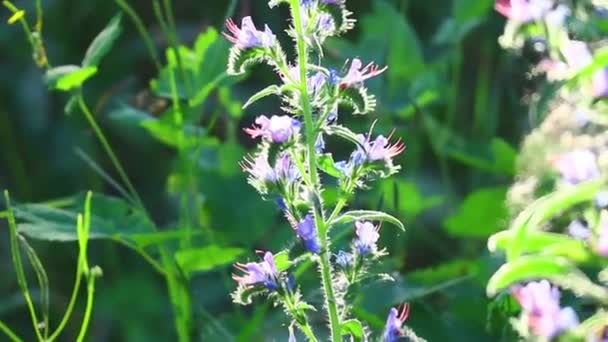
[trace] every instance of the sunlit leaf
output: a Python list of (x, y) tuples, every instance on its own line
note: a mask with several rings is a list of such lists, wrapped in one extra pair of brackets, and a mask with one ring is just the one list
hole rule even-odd
[(181, 250), (177, 251), (175, 254), (175, 260), (182, 271), (188, 276), (196, 272), (205, 272), (210, 271), (222, 266), (228, 265), (235, 262), (240, 255), (245, 251), (241, 248), (225, 247), (215, 245), (205, 246), (205, 247)]
[(405, 227), (402, 222), (393, 216), (383, 212), (367, 210), (355, 210), (353, 211), (349, 211), (336, 218), (334, 221), (330, 222), (331, 225), (340, 224), (345, 224), (350, 223), (356, 221), (376, 221), (387, 222), (392, 224), (396, 226), (403, 231), (405, 231)]
[(114, 16), (102, 31), (98, 34), (89, 47), (82, 62), (82, 67), (98, 66), (102, 58), (108, 54), (115, 42), (122, 32), (121, 21), (121, 15), (119, 14)]
[(342, 334), (345, 335), (349, 335), (353, 337), (355, 341), (361, 341), (364, 335), (363, 326), (360, 321), (359, 321), (355, 319), (350, 319), (343, 322), (342, 322), (341, 326)]
[(478, 190), (469, 195), (464, 201), (455, 215), (447, 218), (444, 222), (445, 227), (449, 233), (455, 236), (485, 238), (507, 226), (507, 221), (508, 213), (504, 203), (507, 189), (503, 187)]

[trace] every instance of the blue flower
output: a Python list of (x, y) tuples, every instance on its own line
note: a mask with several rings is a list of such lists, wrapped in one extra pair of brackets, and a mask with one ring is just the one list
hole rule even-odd
[(246, 128), (245, 132), (253, 138), (256, 138), (260, 136), (269, 141), (275, 143), (283, 143), (299, 133), (301, 128), (301, 122), (287, 115), (279, 116), (274, 115), (270, 118), (263, 115), (256, 119), (255, 124), (252, 128)]
[(595, 154), (588, 150), (577, 150), (572, 152), (566, 153), (558, 156), (554, 162), (555, 166), (561, 175), (563, 181), (573, 185), (586, 181), (599, 178), (600, 176), (600, 172), (596, 160)]
[(601, 209), (607, 208), (608, 206), (608, 191), (600, 191), (595, 197), (594, 202), (596, 206), (597, 207)]
[(591, 230), (587, 227), (588, 226), (579, 220), (574, 220), (567, 226), (568, 234), (577, 239), (582, 240), (587, 240), (590, 236), (591, 238)]
[(329, 78), (328, 80), (331, 85), (336, 85), (339, 83), (340, 79), (340, 77), (338, 73), (335, 69), (330, 69), (330, 73)]
[(578, 325), (578, 319), (573, 309), (569, 307), (565, 308), (560, 308), (559, 299), (560, 296), (558, 288), (553, 287), (546, 279), (539, 282), (531, 282), (524, 286), (517, 286), (513, 288), (512, 292), (522, 308), (522, 315), (530, 330), (534, 335), (548, 340), (564, 331), (572, 328)]
[(267, 24), (264, 31), (258, 31), (255, 26), (250, 16), (242, 18), (241, 29), (236, 25), (233, 20), (229, 19), (226, 24), (226, 26), (230, 33), (222, 33), (226, 38), (236, 46), (241, 49), (260, 48), (269, 48), (275, 45), (276, 41), (276, 37), (268, 26)]
[(396, 308), (391, 308), (388, 315), (383, 336), (383, 340), (386, 342), (396, 342), (403, 335), (401, 330), (403, 323), (408, 319), (410, 307), (409, 304), (406, 304), (401, 306), (399, 310)]
[(355, 221), (357, 240), (355, 241), (355, 245), (360, 255), (365, 255), (371, 252), (376, 250), (377, 247), (376, 244), (379, 238), (379, 228), (375, 226), (370, 222), (365, 222), (357, 221), (356, 223)]
[(262, 262), (256, 263), (251, 262), (246, 264), (236, 263), (235, 267), (239, 270), (245, 273), (245, 274), (241, 276), (233, 275), (232, 278), (240, 284), (246, 286), (251, 286), (262, 285), (268, 289), (275, 290), (278, 288), (278, 284), (277, 280), (278, 276), (278, 271), (275, 264), (273, 254), (270, 252), (265, 252)]
[(290, 184), (301, 178), (301, 174), (296, 166), (292, 161), (291, 156), (287, 153), (282, 153), (278, 158), (276, 162), (275, 169), (275, 173), (278, 179), (283, 181), (288, 184)]
[(308, 214), (304, 219), (304, 220), (299, 223), (296, 228), (296, 232), (298, 236), (303, 242), (306, 249), (311, 252), (317, 254), (320, 252), (320, 246), (317, 240), (317, 232), (315, 224), (312, 215)]
[(342, 78), (340, 84), (341, 88), (361, 87), (364, 81), (380, 74), (387, 70), (388, 67), (380, 68), (372, 62), (367, 65), (364, 68), (360, 59), (353, 59), (351, 66), (345, 77)]
[(352, 264), (353, 258), (352, 254), (349, 253), (342, 250), (340, 250), (336, 256), (336, 263), (342, 268), (346, 268), (350, 266)]
[(284, 199), (281, 197), (277, 197), (276, 199), (276, 203), (280, 210), (285, 211), (288, 209)]
[(325, 141), (323, 137), (323, 135), (319, 135), (316, 141), (315, 145), (315, 149), (317, 153), (323, 153), (325, 149), (326, 145), (325, 146)]

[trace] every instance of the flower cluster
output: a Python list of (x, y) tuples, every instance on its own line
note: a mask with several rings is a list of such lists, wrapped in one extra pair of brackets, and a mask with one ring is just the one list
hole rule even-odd
[[(354, 284), (376, 276), (371, 265), (386, 253), (379, 245), (381, 221), (387, 221), (403, 229), (399, 220), (385, 213), (364, 210), (344, 211), (354, 191), (377, 179), (389, 177), (400, 169), (393, 160), (406, 150), (400, 139), (392, 140), (394, 132), (372, 138), (372, 128), (368, 134), (358, 134), (339, 124), (339, 109), (350, 109), (353, 114), (365, 114), (374, 110), (376, 99), (368, 93), (364, 83), (388, 69), (354, 58), (343, 71), (329, 68), (321, 63), (325, 38), (346, 32), (355, 25), (343, 0), (271, 0), (269, 6), (289, 5), (292, 21), (286, 33), (295, 39), (297, 60), (289, 61), (272, 30), (267, 26), (260, 32), (249, 17), (244, 18), (239, 26), (229, 19), (225, 36), (233, 44), (228, 65), (228, 74), (242, 74), (253, 64), (266, 63), (275, 69), (280, 83), (269, 86), (252, 96), (245, 106), (272, 94), (281, 98), (283, 115), (260, 115), (245, 133), (260, 144), (240, 165), (248, 175), (249, 183), (267, 200), (274, 201), (292, 229), (295, 244), (274, 255), (270, 252), (264, 253), (262, 261), (235, 265), (241, 273), (233, 277), (239, 286), (233, 295), (235, 302), (249, 304), (253, 295), (263, 295), (283, 307), (295, 326), (310, 340), (316, 341), (308, 316), (314, 307), (304, 301), (304, 297), (289, 270), (297, 264), (307, 260), (317, 264), (321, 280), (326, 312), (333, 340), (342, 340), (343, 334), (368, 335), (368, 329), (359, 324), (361, 331), (344, 332), (341, 321), (355, 321), (350, 316), (351, 307), (346, 299)], [(391, 308), (384, 336), (385, 341), (395, 341), (407, 330), (402, 326), (409, 312), (409, 305), (400, 310)], [(348, 160), (334, 162), (333, 156), (326, 152), (325, 138), (329, 134), (353, 144), (353, 151)], [(333, 251), (331, 247), (341, 245), (329, 233), (333, 227), (345, 224), (354, 226), (350, 250)], [(339, 186), (341, 197), (332, 210), (326, 207), (324, 198), (325, 180), (333, 177)], [(313, 65), (311, 56), (320, 61)], [(289, 339), (296, 339), (291, 329)]]
[[(586, 3), (552, 0), (497, 0), (494, 8), (508, 19), (504, 34), (499, 38), (502, 45), (517, 52), (523, 52), (528, 44), (543, 46), (538, 51), (541, 55), (532, 73), (541, 82), (551, 83), (555, 90), (545, 105), (532, 101), (533, 109), (542, 109), (543, 121), (525, 138), (518, 161), (517, 180), (508, 192), (507, 201), (514, 217), (509, 230), (502, 231), (491, 237), (488, 245), (492, 251), (503, 250), (507, 257), (506, 262), (489, 281), (488, 294), (509, 288), (521, 307), (520, 318), (511, 322), (524, 339), (548, 341), (559, 338), (594, 341), (603, 339), (606, 324), (593, 324), (595, 315), (587, 316), (587, 312), (596, 305), (599, 316), (608, 294), (603, 284), (596, 284), (594, 280), (606, 281), (602, 269), (608, 266), (608, 191), (605, 182), (608, 171), (608, 135), (605, 131), (606, 102), (608, 94), (608, 65), (598, 59), (598, 53), (606, 48), (606, 29), (597, 26), (598, 19), (608, 10), (599, 0)], [(557, 286), (569, 289), (578, 297), (585, 297), (586, 309), (578, 317), (575, 311), (579, 306), (561, 308), (559, 291)], [(587, 277), (595, 271), (599, 273), (593, 277)], [(579, 317), (586, 319), (579, 325)]]

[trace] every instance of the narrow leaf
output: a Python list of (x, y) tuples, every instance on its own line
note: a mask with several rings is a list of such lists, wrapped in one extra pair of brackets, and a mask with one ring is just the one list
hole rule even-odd
[(252, 104), (260, 100), (261, 99), (271, 95), (280, 95), (282, 92), (282, 87), (280, 87), (276, 85), (272, 85), (267, 87), (250, 97), (248, 101), (244, 104), (242, 108), (244, 109), (248, 107)]
[(349, 211), (340, 216), (331, 222), (330, 221), (330, 226), (338, 224), (345, 224), (356, 221), (378, 221), (391, 223), (399, 228), (403, 231), (405, 231), (405, 227), (402, 222), (393, 216), (386, 213), (377, 211), (361, 210), (357, 210), (353, 211)]
[(122, 31), (121, 22), (121, 15), (119, 14), (114, 16), (102, 31), (98, 34), (89, 47), (82, 62), (82, 67), (98, 66), (101, 60), (111, 49), (115, 41), (120, 35)]
[(327, 174), (336, 178), (342, 178), (344, 175), (340, 170), (336, 168), (335, 163), (331, 154), (324, 154), (320, 156), (319, 156), (317, 160), (318, 167)]
[(345, 335), (351, 335), (354, 339), (356, 341), (361, 341), (363, 337), (364, 334), (363, 329), (361, 322), (355, 319), (350, 319), (343, 322), (342, 322), (341, 326), (342, 334)]

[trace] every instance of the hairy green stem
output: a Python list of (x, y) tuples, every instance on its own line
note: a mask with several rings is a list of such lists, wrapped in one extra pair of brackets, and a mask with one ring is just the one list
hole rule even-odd
[(317, 170), (316, 152), (315, 145), (317, 136), (317, 132), (314, 125), (310, 103), (307, 84), (307, 72), (308, 56), (306, 44), (303, 33), (302, 23), (299, 0), (291, 0), (292, 14), (297, 35), (297, 41), (298, 59), (300, 75), (300, 94), (306, 134), (306, 142), (308, 149), (308, 164), (315, 200), (319, 205), (318, 209), (316, 203), (314, 204), (315, 222), (319, 235), (321, 250), (319, 264), (323, 287), (325, 300), (325, 304), (329, 318), (332, 342), (341, 342), (341, 329), (332, 281), (331, 270), (331, 266), (329, 258), (330, 252), (329, 248), (330, 244), (327, 227), (323, 217), (322, 201), (318, 200), (319, 196), (319, 189), (320, 185)]
[(0, 331), (1, 331), (13, 342), (22, 342), (23, 340), (19, 337), (17, 336), (15, 332), (10, 329), (4, 322), (0, 321)]

